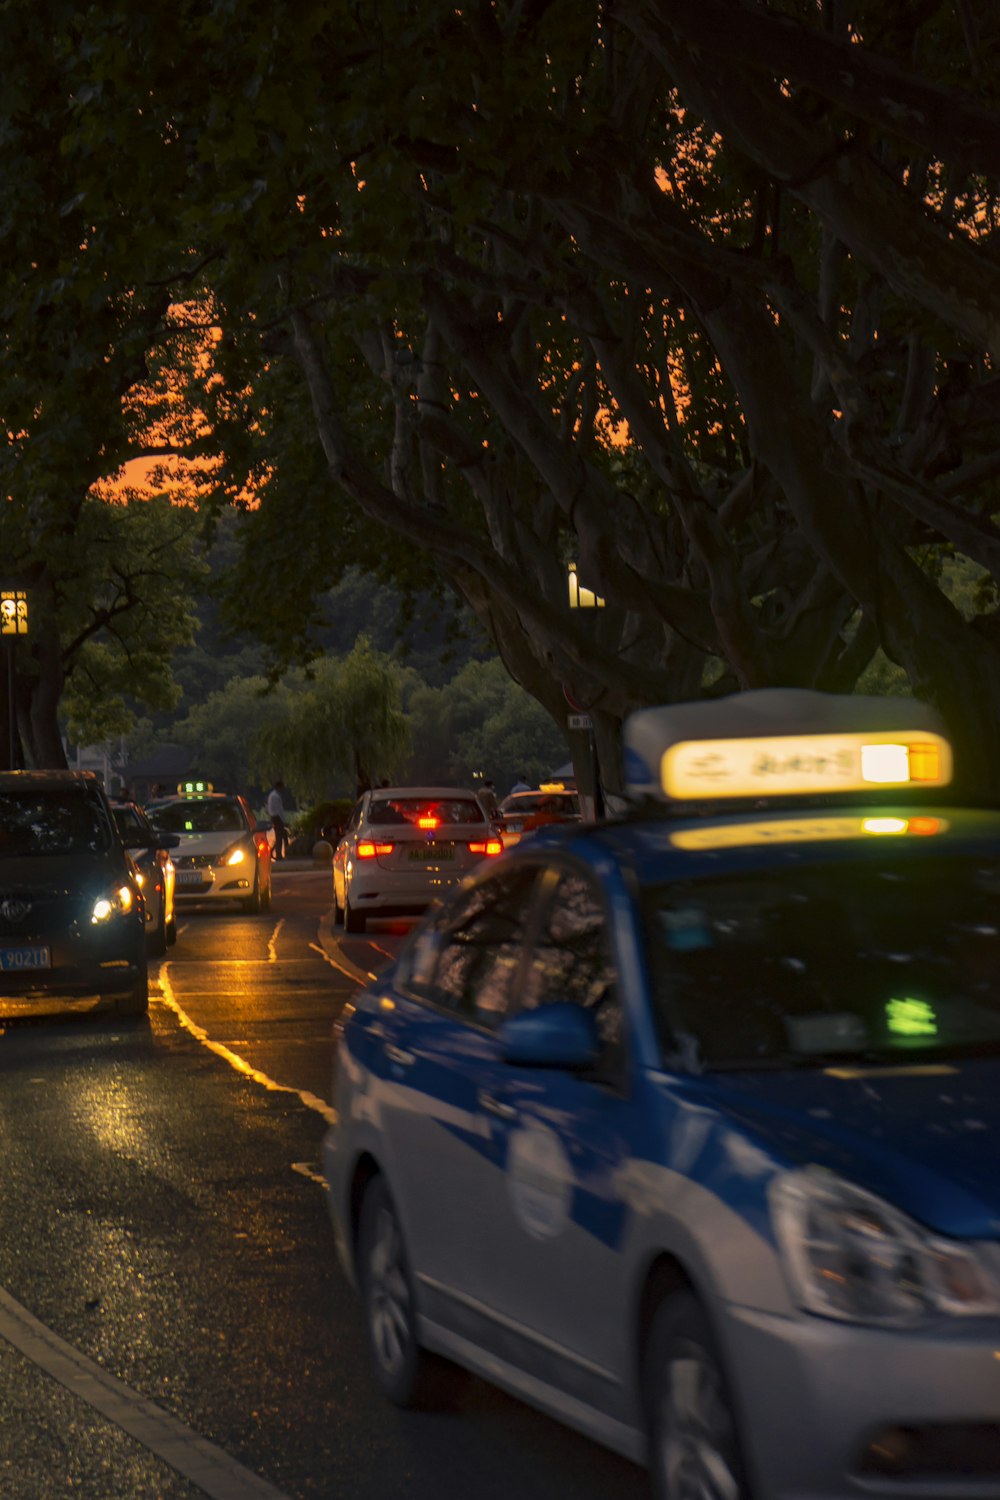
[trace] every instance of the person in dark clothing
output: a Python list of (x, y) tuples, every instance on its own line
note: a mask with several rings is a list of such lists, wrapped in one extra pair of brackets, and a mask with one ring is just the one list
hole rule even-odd
[(280, 778), (275, 780), (273, 787), (267, 798), (267, 811), (271, 821), (274, 833), (273, 860), (285, 859), (289, 842), (289, 837), (284, 815), (283, 795), (284, 783)]

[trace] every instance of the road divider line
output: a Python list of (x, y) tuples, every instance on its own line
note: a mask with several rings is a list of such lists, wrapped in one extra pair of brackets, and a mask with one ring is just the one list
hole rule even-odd
[(277, 953), (276, 944), (278, 936), (285, 922), (285, 918), (281, 918), (277, 923), (268, 942), (268, 961), (271, 963), (277, 963)]
[[(313, 943), (309, 946), (335, 968), (359, 985), (363, 986), (378, 978), (376, 973), (362, 969), (341, 952), (334, 936), (332, 915), (328, 914), (321, 919), (319, 928), (321, 944)], [(330, 951), (331, 947), (337, 949), (336, 956)]]
[(288, 1496), (161, 1408), (109, 1373), (61, 1338), (0, 1287), (0, 1336), (36, 1366), (200, 1489), (213, 1500), (289, 1500)]
[(291, 1170), (329, 1192), (329, 1185), (325, 1177), (309, 1163), (300, 1162), (291, 1164)]
[(159, 1000), (174, 1012), (183, 1027), (201, 1044), (225, 1061), (237, 1072), (271, 1092), (284, 1092), (296, 1095), (306, 1107), (316, 1112), (329, 1124), (336, 1123), (336, 1111), (323, 1100), (311, 1092), (280, 1083), (252, 1065), (223, 1044), (212, 1039), (207, 1032), (190, 1018), (178, 1002), (169, 978), (169, 963), (161, 964), (158, 977), (160, 990)]

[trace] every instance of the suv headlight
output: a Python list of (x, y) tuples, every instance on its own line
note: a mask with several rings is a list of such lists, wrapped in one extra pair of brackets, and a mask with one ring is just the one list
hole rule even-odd
[(885, 1201), (827, 1170), (813, 1167), (782, 1173), (768, 1187), (772, 1219), (793, 1295), (804, 1309), (830, 1318), (881, 1326), (913, 1326), (935, 1315), (979, 1316), (997, 1313), (1000, 1307), (994, 1280), (974, 1247), (934, 1236)]
[(246, 841), (241, 840), (227, 847), (222, 853), (220, 862), (227, 866), (236, 866), (243, 863), (251, 858), (251, 850)]
[(135, 905), (135, 896), (130, 886), (124, 885), (102, 895), (95, 901), (91, 915), (91, 923), (100, 924), (131, 912)]

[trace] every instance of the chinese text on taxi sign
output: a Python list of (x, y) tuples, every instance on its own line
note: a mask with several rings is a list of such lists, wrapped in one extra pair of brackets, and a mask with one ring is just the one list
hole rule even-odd
[(28, 604), (27, 595), (24, 591), (11, 589), (0, 589), (0, 636), (28, 635)]
[(801, 794), (869, 788), (873, 785), (946, 785), (951, 775), (951, 752), (946, 740), (927, 731), (890, 734), (852, 733), (677, 742), (664, 753), (661, 768), (662, 786), (667, 795), (680, 798), (782, 794)]

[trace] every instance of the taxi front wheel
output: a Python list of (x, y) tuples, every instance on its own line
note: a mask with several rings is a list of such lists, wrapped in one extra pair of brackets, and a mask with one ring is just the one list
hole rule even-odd
[(650, 1441), (649, 1458), (652, 1487), (656, 1500), (749, 1500), (731, 1400), (706, 1315), (696, 1297), (686, 1290), (676, 1292), (661, 1303), (654, 1317), (645, 1367), (645, 1392)]
[(376, 1377), (384, 1393), (398, 1406), (418, 1406), (431, 1403), (436, 1397), (437, 1362), (421, 1348), (417, 1340), (415, 1304), (411, 1274), (396, 1210), (383, 1180), (377, 1176), (369, 1185), (362, 1204), (358, 1245), (358, 1270), (366, 1333)]

